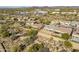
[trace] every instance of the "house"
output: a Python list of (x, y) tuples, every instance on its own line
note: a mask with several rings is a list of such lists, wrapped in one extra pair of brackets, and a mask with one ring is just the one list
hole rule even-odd
[(54, 9), (52, 13), (50, 14), (59, 14), (60, 13), (60, 9)]
[(57, 11), (55, 11), (50, 14), (59, 14), (61, 12)]
[(61, 14), (63, 14), (72, 15), (70, 14), (76, 15), (77, 14), (77, 10), (71, 10), (69, 11), (62, 11)]
[(37, 9), (34, 13), (34, 14), (39, 15), (44, 15), (48, 14), (48, 11), (44, 11)]
[(77, 28), (76, 31), (73, 32), (71, 40), (77, 42), (79, 42), (79, 28)]
[(33, 25), (35, 21), (31, 21), (33, 20), (29, 21), (31, 20), (27, 21), (26, 20), (26, 25)]
[[(60, 25), (56, 25), (52, 24), (54, 25), (47, 25), (43, 28), (45, 29), (49, 31), (50, 31), (56, 35), (62, 36), (61, 35), (62, 33), (66, 33), (70, 34), (72, 30), (71, 28), (68, 28), (64, 26)], [(52, 33), (52, 35), (53, 35), (53, 34)]]
[(20, 12), (21, 11), (16, 11), (16, 15), (28, 15), (30, 12), (23, 11), (22, 13), (22, 11)]
[(61, 37), (62, 33), (66, 33), (71, 34), (72, 29), (70, 28), (65, 27), (61, 25), (58, 25), (55, 24), (51, 25), (45, 25), (43, 29), (38, 32), (38, 37), (44, 39), (50, 39), (54, 36), (58, 36)]
[(54, 9), (54, 11), (60, 11), (60, 9)]
[(40, 29), (44, 27), (44, 25), (42, 24), (35, 24), (31, 25), (31, 26), (37, 29)]
[(71, 39), (71, 41), (78, 42), (79, 44), (79, 35), (73, 35)]
[(6, 20), (0, 20), (0, 24), (5, 24), (6, 22)]

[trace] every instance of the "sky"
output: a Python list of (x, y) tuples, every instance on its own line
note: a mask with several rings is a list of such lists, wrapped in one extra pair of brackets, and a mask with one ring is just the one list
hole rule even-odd
[(0, 0), (0, 6), (79, 6), (79, 1), (77, 0)]

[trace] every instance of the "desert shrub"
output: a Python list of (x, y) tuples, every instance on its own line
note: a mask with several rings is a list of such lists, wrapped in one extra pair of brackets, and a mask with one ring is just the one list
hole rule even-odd
[(28, 51), (31, 52), (35, 52), (39, 51), (44, 48), (44, 45), (42, 44), (36, 44), (38, 43), (34, 44), (30, 47)]
[(72, 46), (71, 42), (67, 41), (64, 41), (65, 48), (66, 47), (71, 48)]
[(61, 37), (66, 40), (68, 40), (70, 37), (71, 36), (67, 33), (63, 33)]

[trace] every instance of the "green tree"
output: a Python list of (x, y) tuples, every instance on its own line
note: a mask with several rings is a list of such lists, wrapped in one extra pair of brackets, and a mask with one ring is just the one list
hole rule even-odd
[(51, 21), (46, 19), (41, 19), (40, 21), (41, 23), (49, 25)]
[(68, 40), (70, 37), (71, 36), (67, 33), (63, 33), (61, 37), (66, 40)]
[(28, 32), (27, 34), (32, 37), (32, 36), (36, 36), (38, 32), (36, 29), (31, 28)]
[(8, 30), (8, 26), (4, 25), (1, 25), (0, 28), (0, 36), (2, 37), (6, 37), (10, 35), (9, 31)]
[(37, 44), (32, 45), (29, 49), (28, 51), (31, 52), (36, 52), (41, 50), (45, 47), (44, 46), (43, 44), (39, 44), (35, 43)]
[(67, 41), (64, 41), (65, 48), (66, 47), (71, 48), (72, 46), (71, 42)]

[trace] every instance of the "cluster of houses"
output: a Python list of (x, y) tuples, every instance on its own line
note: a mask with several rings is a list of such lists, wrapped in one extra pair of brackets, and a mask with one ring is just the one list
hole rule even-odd
[(44, 15), (48, 14), (48, 11), (45, 11), (38, 9), (37, 8), (35, 12), (34, 10), (34, 14), (38, 16), (40, 15)]
[[(39, 9), (36, 9), (33, 11), (28, 12), (30, 11), (14, 11), (17, 13), (14, 15), (22, 15), (20, 16), (24, 15), (28, 15), (30, 14), (39, 15), (37, 16), (41, 15), (45, 15), (49, 13), (50, 9), (44, 10), (37, 8)], [(51, 14), (60, 14), (65, 15), (63, 14), (67, 15), (65, 14), (70, 15), (77, 15), (75, 14), (79, 15), (79, 14), (78, 10), (74, 9), (75, 10), (71, 10), (65, 11), (58, 8), (53, 9), (51, 10)], [(10, 14), (0, 14), (5, 16), (8, 15), (12, 15)]]
[[(72, 38), (69, 39), (72, 41), (74, 41), (79, 43), (79, 22), (77, 21), (61, 21), (60, 19), (65, 17), (58, 15), (57, 16), (55, 15), (52, 16), (53, 19), (56, 18), (54, 19), (58, 18), (59, 20), (57, 23), (57, 19), (52, 25), (52, 23), (48, 25), (44, 24), (41, 24), (38, 18), (37, 20), (37, 22), (33, 16), (33, 18), (29, 16), (25, 16), (27, 15), (32, 13), (31, 12), (25, 12), (27, 11), (23, 12), (17, 12), (17, 14), (15, 15), (10, 15), (10, 16), (9, 18), (8, 16), (6, 20), (1, 20), (0, 19), (0, 24), (7, 24), (5, 23), (9, 22), (7, 23), (14, 22), (13, 26), (17, 28), (12, 29), (14, 28), (8, 30), (9, 32), (14, 33), (15, 33), (17, 34), (16, 35), (9, 37), (12, 39), (17, 39), (15, 38), (20, 37), (20, 39), (24, 38), (25, 33), (26, 35), (25, 31), (28, 30), (27, 27), (30, 26), (34, 28), (39, 30), (38, 35), (37, 33), (38, 39), (45, 39), (44, 41), (46, 42), (46, 40), (47, 38), (47, 40), (52, 38), (53, 36), (60, 37), (61, 37), (63, 33), (69, 33), (67, 34), (72, 35)], [(66, 12), (68, 11), (64, 12), (66, 11), (59, 12), (62, 10), (58, 9), (55, 9), (54, 12), (53, 10), (51, 14), (60, 14), (60, 13), (64, 15), (65, 14), (70, 14), (68, 15), (74, 14), (75, 16), (75, 14), (79, 15), (79, 14), (76, 10), (72, 11), (70, 11)], [(37, 16), (42, 15), (40, 16), (48, 14), (48, 11), (40, 10), (41, 9), (36, 9), (36, 10), (32, 12), (33, 14), (31, 15), (36, 15)], [(4, 16), (8, 14), (3, 14)], [(59, 41), (56, 45), (55, 43), (55, 46), (59, 43)], [(2, 47), (0, 47), (0, 49), (4, 48)], [(51, 43), (49, 42), (47, 42), (47, 43)], [(15, 32), (20, 32), (18, 33)], [(1, 51), (2, 51), (4, 50), (0, 50)], [(39, 40), (41, 41), (43, 40)], [(7, 20), (8, 19), (10, 19), (8, 20)]]
[(79, 14), (77, 11), (78, 10), (68, 11), (61, 11), (61, 9), (54, 9), (54, 11), (50, 14), (70, 14), (68, 15), (75, 14)]
[[(61, 11), (61, 9), (53, 9), (51, 13), (52, 14), (60, 14), (64, 15), (65, 14), (70, 15), (74, 14), (72, 15), (77, 15), (75, 14), (79, 15), (79, 12), (78, 11), (74, 9), (73, 11)], [(44, 15), (48, 14), (48, 11), (43, 10), (39, 9), (36, 9), (36, 10), (32, 12), (34, 14), (39, 16), (40, 15)], [(30, 12), (19, 12), (19, 14), (24, 15), (22, 14), (26, 15), (32, 13)]]
[[(70, 21), (67, 22), (66, 20), (64, 24), (64, 21), (62, 24), (62, 22), (54, 24), (48, 25), (44, 25), (46, 26), (42, 29), (44, 30), (41, 30), (38, 34), (38, 36), (42, 36), (50, 39), (52, 36), (57, 36), (62, 37), (60, 36), (64, 33), (68, 33), (70, 36), (72, 34), (72, 38), (70, 40), (77, 42), (79, 42), (79, 29), (78, 25), (79, 27), (79, 22), (75, 22), (77, 23), (73, 22), (75, 21), (68, 23)], [(73, 27), (74, 29), (73, 33), (72, 33)]]

